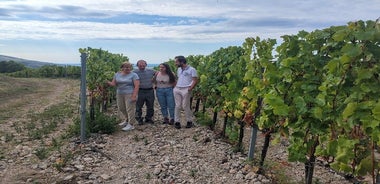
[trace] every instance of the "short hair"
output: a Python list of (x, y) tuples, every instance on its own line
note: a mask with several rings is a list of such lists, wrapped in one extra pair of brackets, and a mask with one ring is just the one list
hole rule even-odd
[(177, 56), (176, 55), (175, 60), (177, 60), (182, 63), (186, 64), (187, 62), (185, 57), (180, 55), (181, 56)]
[(126, 61), (122, 63), (120, 67), (121, 68), (125, 67), (126, 66), (130, 66), (128, 67), (132, 68), (132, 64), (128, 61)]
[(137, 67), (139, 62), (144, 62), (146, 66), (147, 64), (148, 63), (144, 60), (138, 60), (136, 64)]

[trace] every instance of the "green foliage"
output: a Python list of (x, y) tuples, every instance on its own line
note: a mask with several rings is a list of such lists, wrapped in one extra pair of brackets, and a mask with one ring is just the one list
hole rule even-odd
[(195, 115), (197, 119), (197, 123), (198, 123), (203, 126), (212, 126), (213, 122), (212, 124), (212, 120), (210, 116), (206, 113), (201, 112), (197, 112), (193, 115)]
[[(90, 114), (88, 111), (86, 114), (86, 119), (85, 126), (86, 124), (86, 129), (85, 131), (87, 136), (91, 133), (98, 133), (111, 134), (116, 131), (116, 117), (108, 115), (99, 111), (95, 111), (95, 120), (93, 121), (90, 120)], [(80, 135), (81, 129), (81, 119), (82, 118), (78, 117), (74, 119), (74, 123), (69, 127), (69, 132), (68, 130), (69, 135), (73, 136), (77, 136)]]
[(120, 67), (122, 63), (129, 60), (128, 57), (124, 56), (121, 54), (113, 54), (108, 52), (101, 49), (94, 49), (89, 47), (87, 48), (79, 49), (79, 53), (85, 53), (87, 57), (86, 60), (86, 76), (88, 89), (92, 91), (104, 86), (106, 80), (112, 80), (113, 76), (115, 72), (119, 71)]
[(0, 64), (0, 73), (10, 73), (20, 71), (26, 69), (25, 65), (24, 65), (20, 63), (18, 63), (14, 61), (1, 61)]
[[(200, 82), (199, 96), (207, 99), (206, 104), (217, 111), (222, 109), (231, 117), (242, 119), (246, 122), (252, 122), (254, 118), (258, 118), (258, 124), (260, 128), (270, 129), (274, 133), (280, 133), (289, 136), (290, 143), (289, 150), (289, 160), (294, 161), (308, 162), (308, 158), (322, 156), (332, 157), (336, 159), (332, 165), (335, 169), (349, 174), (360, 175), (370, 172), (364, 168), (372, 168), (371, 163), (375, 162), (374, 168), (378, 169), (378, 163), (369, 157), (371, 148), (365, 146), (371, 143), (379, 145), (380, 139), (380, 69), (379, 65), (380, 55), (380, 25), (372, 21), (355, 21), (343, 26), (334, 26), (321, 30), (316, 30), (311, 32), (301, 31), (296, 35), (284, 35), (282, 43), (275, 48), (277, 55), (273, 57), (275, 41), (271, 39), (265, 40), (258, 38), (247, 38), (243, 44), (243, 53), (238, 49), (231, 47), (219, 50), (204, 58), (198, 67)], [(263, 98), (263, 104), (257, 103), (259, 98)], [(227, 131), (231, 132), (231, 127)]]
[(227, 127), (226, 128), (226, 135), (231, 142), (234, 143), (238, 142), (239, 136), (239, 126), (237, 124), (229, 123)]
[(47, 148), (43, 147), (40, 147), (36, 149), (34, 154), (41, 160), (42, 160), (48, 157), (49, 151)]
[(16, 71), (12, 73), (8, 73), (8, 75), (13, 77), (34, 78), (73, 78), (78, 79), (81, 75), (81, 67), (79, 66), (72, 66), (48, 65), (44, 65), (44, 66), (37, 68), (25, 68), (21, 70)]

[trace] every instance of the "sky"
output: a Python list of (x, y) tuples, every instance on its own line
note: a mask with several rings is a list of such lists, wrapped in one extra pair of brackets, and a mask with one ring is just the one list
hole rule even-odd
[(0, 55), (4, 55), (39, 61), (61, 64), (80, 64), (79, 48), (100, 48), (114, 54), (121, 54), (128, 57), (132, 63), (144, 58), (150, 64), (162, 63), (179, 55), (208, 55), (221, 48), (232, 46), (241, 46), (247, 37), (256, 37), (277, 39), (280, 43), (282, 35), (293, 35), (302, 30), (309, 32), (334, 26), (345, 25), (350, 21), (365, 20), (375, 20), (380, 17), (380, 0), (185, 0), (58, 0), (0, 0)]

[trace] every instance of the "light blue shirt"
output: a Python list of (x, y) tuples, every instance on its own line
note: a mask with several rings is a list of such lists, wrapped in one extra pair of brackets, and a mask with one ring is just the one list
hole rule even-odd
[(136, 73), (132, 72), (126, 75), (122, 74), (121, 72), (117, 72), (114, 76), (114, 78), (116, 81), (117, 90), (117, 94), (132, 94), (134, 89), (134, 82), (135, 80), (139, 80), (139, 76)]
[(192, 84), (193, 77), (198, 77), (197, 72), (194, 68), (188, 65), (183, 71), (181, 67), (178, 68), (177, 72), (178, 80), (176, 86), (179, 87), (190, 87)]

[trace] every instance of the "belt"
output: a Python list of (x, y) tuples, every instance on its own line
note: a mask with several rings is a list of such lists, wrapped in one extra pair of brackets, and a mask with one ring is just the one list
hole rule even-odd
[(153, 88), (139, 88), (139, 90), (153, 90)]

